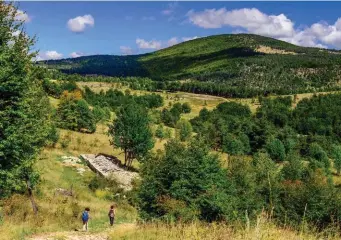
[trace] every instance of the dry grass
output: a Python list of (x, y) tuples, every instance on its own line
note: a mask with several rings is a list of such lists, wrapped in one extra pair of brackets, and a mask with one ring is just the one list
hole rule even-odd
[(267, 54), (280, 54), (289, 55), (287, 54), (292, 55), (297, 55), (297, 53), (296, 52), (292, 52), (278, 49), (270, 48), (272, 47), (264, 46), (260, 45), (257, 49), (254, 50), (257, 52), (259, 52)]
[(118, 227), (109, 234), (111, 240), (118, 240), (120, 239), (129, 240), (203, 240), (201, 239), (210, 240), (288, 240), (298, 240), (304, 239), (308, 240), (329, 239), (340, 239), (338, 233), (320, 234), (316, 234), (308, 230), (302, 231), (296, 231), (289, 228), (282, 228), (276, 227), (273, 223), (262, 220), (264, 221), (259, 221), (256, 225), (249, 228), (245, 226), (237, 225), (239, 226), (233, 226), (222, 224), (206, 224), (198, 222), (187, 224), (153, 224), (131, 225), (125, 228)]
[[(28, 197), (21, 195), (15, 195), (10, 199), (5, 202), (3, 210), (5, 214), (3, 223), (0, 222), (0, 240), (5, 239), (24, 239), (25, 236), (37, 233), (65, 231), (72, 231), (81, 227), (80, 214), (85, 207), (90, 207), (91, 220), (89, 224), (91, 231), (104, 231), (108, 226), (107, 212), (112, 202), (99, 197), (93, 192), (89, 190), (88, 184), (95, 175), (92, 171), (88, 170), (82, 175), (78, 173), (76, 167), (66, 166), (61, 161), (61, 156), (78, 156), (80, 153), (89, 151), (104, 152), (106, 151), (112, 153), (112, 148), (107, 142), (103, 134), (99, 133), (91, 135), (62, 130), (62, 137), (68, 134), (72, 135), (70, 145), (66, 148), (62, 148), (58, 143), (56, 148), (44, 149), (39, 158), (36, 164), (36, 168), (41, 174), (41, 182), (38, 188), (35, 192), (36, 201), (39, 207), (39, 211), (38, 216), (34, 216)], [(117, 223), (134, 222), (137, 217), (137, 211), (132, 207), (126, 204), (122, 203), (118, 204), (117, 215)], [(74, 197), (63, 196), (56, 193), (56, 188), (73, 189)], [(95, 144), (93, 136), (97, 136), (96, 145), (89, 149), (88, 148), (91, 144)], [(76, 143), (79, 137), (81, 140), (81, 144)], [(83, 168), (88, 169), (84, 164)]]

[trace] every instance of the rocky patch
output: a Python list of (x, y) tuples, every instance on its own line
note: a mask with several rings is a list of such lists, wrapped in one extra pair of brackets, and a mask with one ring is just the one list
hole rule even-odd
[(120, 162), (117, 158), (108, 156), (101, 155), (87, 154), (82, 154), (81, 157), (88, 164), (89, 168), (104, 177), (113, 177), (122, 188), (128, 191), (132, 189), (132, 183), (133, 179), (138, 178), (139, 176), (137, 172), (135, 172), (129, 171), (120, 166)]

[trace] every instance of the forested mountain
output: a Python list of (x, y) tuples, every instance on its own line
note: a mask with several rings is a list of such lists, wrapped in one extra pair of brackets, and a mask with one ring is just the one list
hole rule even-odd
[[(157, 88), (162, 88), (230, 97), (250, 97), (266, 93), (287, 94), (338, 89), (338, 83), (340, 79), (340, 67), (341, 60), (340, 51), (295, 46), (286, 42), (256, 35), (246, 34), (226, 34), (206, 37), (189, 41), (148, 54), (127, 56), (100, 55), (92, 56), (86, 56), (77, 58), (39, 62), (39, 64), (54, 68), (66, 73), (75, 73), (85, 75), (102, 75), (118, 77), (134, 76), (139, 77), (148, 77), (154, 81), (165, 82), (165, 84), (158, 84)], [(175, 80), (187, 80), (174, 83)]]

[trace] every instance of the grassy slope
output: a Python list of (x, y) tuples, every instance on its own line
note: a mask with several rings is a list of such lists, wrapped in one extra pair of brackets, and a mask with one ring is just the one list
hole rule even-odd
[[(38, 189), (35, 193), (37, 202), (39, 207), (39, 215), (34, 217), (27, 196), (14, 195), (5, 205), (4, 211), (12, 211), (11, 216), (5, 217), (3, 225), (0, 221), (0, 240), (15, 239), (24, 239), (24, 236), (30, 235), (36, 233), (48, 232), (71, 231), (81, 228), (80, 214), (85, 207), (90, 207), (92, 218), (90, 224), (91, 231), (104, 231), (108, 226), (107, 212), (112, 202), (104, 199), (100, 195), (89, 190), (88, 186), (89, 180), (96, 175), (85, 166), (81, 165), (77, 166), (88, 170), (82, 175), (78, 174), (76, 166), (66, 166), (61, 160), (61, 156), (79, 156), (79, 153), (109, 152), (113, 154), (109, 149), (107, 142), (107, 137), (104, 141), (104, 134), (96, 133), (100, 140), (95, 147), (93, 146), (96, 135), (83, 134), (62, 130), (61, 135), (61, 142), (65, 135), (71, 136), (71, 144), (66, 148), (62, 148), (58, 143), (56, 148), (46, 148), (41, 154), (36, 164), (37, 169), (41, 172), (42, 181)], [(137, 213), (135, 209), (128, 205), (123, 204), (118, 206), (117, 217), (117, 223), (133, 223), (137, 217)], [(56, 188), (71, 189), (71, 186), (75, 194), (75, 197), (67, 197), (56, 194)], [(81, 144), (78, 144), (77, 137), (81, 138)], [(71, 216), (75, 213), (77, 217)]]

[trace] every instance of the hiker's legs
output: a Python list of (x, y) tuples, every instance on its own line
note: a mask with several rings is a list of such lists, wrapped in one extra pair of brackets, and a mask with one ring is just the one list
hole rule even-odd
[(88, 231), (88, 221), (83, 221), (83, 231)]
[(110, 225), (113, 226), (114, 222), (114, 217), (109, 217), (110, 221)]

